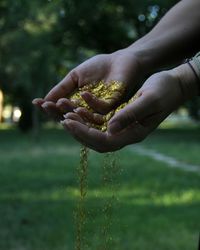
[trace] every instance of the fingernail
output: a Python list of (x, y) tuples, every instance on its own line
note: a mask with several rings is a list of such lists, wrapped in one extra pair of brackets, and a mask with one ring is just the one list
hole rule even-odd
[(73, 108), (73, 112), (78, 113), (83, 110), (85, 109), (82, 107), (78, 107), (74, 109)]
[(76, 109), (73, 109), (73, 112), (77, 113), (78, 112), (78, 108), (74, 108)]
[(65, 127), (66, 127), (71, 130), (73, 129), (73, 127), (70, 121), (70, 119), (65, 119), (67, 120), (61, 120), (60, 123)]
[(81, 97), (86, 98), (91, 98), (91, 95), (86, 91), (80, 93)]
[(40, 106), (45, 109), (46, 108), (49, 106), (45, 103)]
[(109, 125), (108, 129), (111, 134), (114, 134), (120, 131), (121, 130), (121, 126), (119, 122), (113, 122), (113, 123)]
[(81, 96), (86, 94), (87, 96), (87, 92), (85, 91), (84, 91), (80, 93)]
[(45, 102), (44, 101), (43, 99), (36, 98), (32, 100), (32, 103), (36, 105), (41, 105)]

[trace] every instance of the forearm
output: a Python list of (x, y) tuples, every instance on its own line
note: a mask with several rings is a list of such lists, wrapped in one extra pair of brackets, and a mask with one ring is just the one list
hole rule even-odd
[(154, 28), (153, 30), (133, 44), (128, 49), (134, 51), (142, 61), (143, 65), (146, 65), (148, 71), (149, 69), (149, 73), (165, 66), (179, 62), (185, 58), (189, 57), (194, 54), (200, 49), (200, 0), (182, 0), (169, 11)]

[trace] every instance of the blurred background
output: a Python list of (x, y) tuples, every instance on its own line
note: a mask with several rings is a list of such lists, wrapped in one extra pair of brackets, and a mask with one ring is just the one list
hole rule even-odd
[[(33, 108), (31, 102), (34, 97), (41, 97), (74, 67), (88, 58), (98, 53), (108, 53), (128, 46), (150, 30), (177, 0), (103, 0), (99, 1), (79, 0), (0, 0), (0, 191), (0, 250), (46, 250), (74, 249), (75, 230), (73, 224), (73, 213), (78, 195), (78, 185), (76, 171), (79, 161), (79, 144), (75, 141), (55, 123)], [(171, 250), (197, 249), (197, 241), (200, 222), (200, 176), (199, 134), (200, 105), (199, 98), (189, 102), (175, 112), (146, 140), (139, 147), (129, 147), (119, 152), (118, 165), (121, 170), (117, 182), (120, 187), (117, 193), (119, 203), (113, 213), (115, 227), (109, 230), (112, 240), (109, 249), (122, 250), (152, 249)], [(101, 239), (98, 235), (103, 218), (98, 209), (111, 193), (102, 187), (100, 175), (104, 156), (91, 151), (90, 158), (88, 209), (93, 209), (93, 218), (88, 226), (87, 236), (89, 249), (103, 249), (98, 247)], [(163, 161), (159, 161), (152, 155), (156, 153), (165, 157)], [(178, 163), (170, 165), (170, 159)]]

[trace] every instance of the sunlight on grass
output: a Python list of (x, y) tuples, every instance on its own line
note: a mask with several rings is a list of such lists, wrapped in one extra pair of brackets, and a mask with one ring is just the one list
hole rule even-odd
[[(137, 205), (145, 204), (170, 206), (177, 205), (191, 204), (194, 202), (200, 202), (200, 189), (190, 189), (185, 191), (179, 192), (167, 192), (160, 194), (155, 192), (151, 192), (147, 189), (137, 187), (127, 188), (122, 187), (122, 188), (113, 193), (113, 191), (108, 189), (98, 188), (100, 189), (88, 189), (87, 196), (87, 200), (99, 199), (99, 200), (103, 199), (112, 198), (114, 193), (119, 202), (127, 204), (133, 204)], [(42, 190), (40, 193), (32, 191), (26, 190), (22, 190), (2, 193), (0, 196), (0, 200), (5, 200), (10, 199), (10, 200), (33, 201), (58, 201), (77, 200), (80, 194), (78, 188), (74, 188), (68, 187), (64, 188), (60, 188), (52, 190), (50, 189), (46, 190)]]
[[(79, 192), (76, 168), (79, 163), (79, 153), (80, 145), (62, 130), (49, 129), (42, 132), (39, 140), (34, 142), (30, 136), (24, 136), (16, 130), (1, 130), (0, 154), (1, 158), (0, 165), (1, 184), (0, 201), (1, 206), (0, 213), (1, 221), (0, 232), (0, 249), (17, 250), (21, 249), (30, 250), (41, 249), (55, 250), (74, 249), (74, 213), (79, 196)], [(199, 226), (200, 183), (198, 175), (175, 169), (168, 168), (163, 164), (125, 149), (119, 151), (119, 171), (114, 189), (102, 186), (102, 173), (103, 155), (92, 151), (89, 158), (88, 189), (86, 204), (90, 218), (87, 235), (91, 246), (88, 250), (95, 249), (98, 243), (103, 240), (98, 235), (105, 220), (102, 210), (106, 202), (113, 198), (113, 190), (115, 195), (115, 205), (112, 210), (114, 221), (112, 227), (113, 246), (109, 249), (122, 250), (129, 250), (156, 249), (165, 250), (172, 249), (181, 250), (196, 249)], [(180, 132), (165, 129), (157, 131), (144, 145), (148, 148), (155, 146), (156, 150), (169, 152), (170, 156), (176, 148), (176, 154), (182, 156), (184, 151), (188, 158), (195, 158), (199, 162), (198, 153), (199, 130), (185, 130)]]
[(200, 124), (198, 123), (200, 122), (195, 122), (195, 121), (188, 117), (183, 117), (177, 116), (177, 117), (173, 115), (171, 115), (163, 121), (159, 126), (159, 128), (164, 129), (180, 128), (180, 129), (185, 127), (190, 128), (198, 128)]
[(134, 195), (125, 197), (120, 197), (122, 202), (129, 204), (152, 205), (159, 205), (170, 206), (179, 205), (190, 204), (198, 202), (200, 202), (200, 191), (198, 190), (191, 190), (180, 193), (172, 192), (171, 192), (160, 195), (161, 194), (139, 194), (135, 197)]
[(8, 130), (13, 129), (16, 127), (14, 125), (7, 123), (0, 123), (0, 130)]
[(190, 204), (198, 202), (200, 202), (200, 190), (198, 189), (194, 190), (188, 190), (184, 192), (180, 193), (173, 192), (171, 193), (165, 194), (161, 196), (158, 196), (153, 198), (153, 202), (160, 205), (160, 204), (164, 205), (169, 206), (173, 205)]

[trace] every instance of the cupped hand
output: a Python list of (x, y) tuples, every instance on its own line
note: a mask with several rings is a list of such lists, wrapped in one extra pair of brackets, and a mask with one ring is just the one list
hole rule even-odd
[(184, 84), (178, 76), (176, 71), (170, 70), (171, 71), (166, 71), (155, 74), (148, 79), (137, 93), (138, 97), (134, 102), (129, 104), (124, 108), (115, 114), (113, 118), (109, 122), (107, 131), (103, 132), (88, 126), (84, 121), (79, 114), (71, 113), (67, 114), (65, 119), (62, 123), (65, 128), (70, 131), (75, 138), (83, 144), (99, 152), (108, 152), (117, 150), (127, 145), (139, 142), (146, 138), (166, 117), (186, 100), (190, 97), (189, 91), (190, 92), (188, 83)]
[[(33, 104), (40, 107), (45, 111), (51, 116), (62, 120), (62, 115), (72, 111), (78, 107), (78, 103), (71, 102), (67, 97), (68, 97), (78, 88), (90, 83), (95, 83), (100, 81), (104, 81), (106, 85), (110, 81), (115, 80), (124, 83), (126, 91), (122, 97), (122, 99), (125, 98), (127, 93), (134, 92), (136, 86), (139, 82), (144, 74), (142, 67), (138, 58), (133, 52), (128, 49), (124, 49), (111, 54), (104, 54), (95, 56), (88, 60), (84, 62), (75, 68), (43, 98), (37, 98), (33, 100)], [(82, 97), (95, 112), (102, 114), (106, 114), (117, 104), (115, 103), (123, 100), (117, 100), (113, 97), (113, 102), (107, 102), (100, 100), (93, 95), (88, 92), (82, 93)]]

